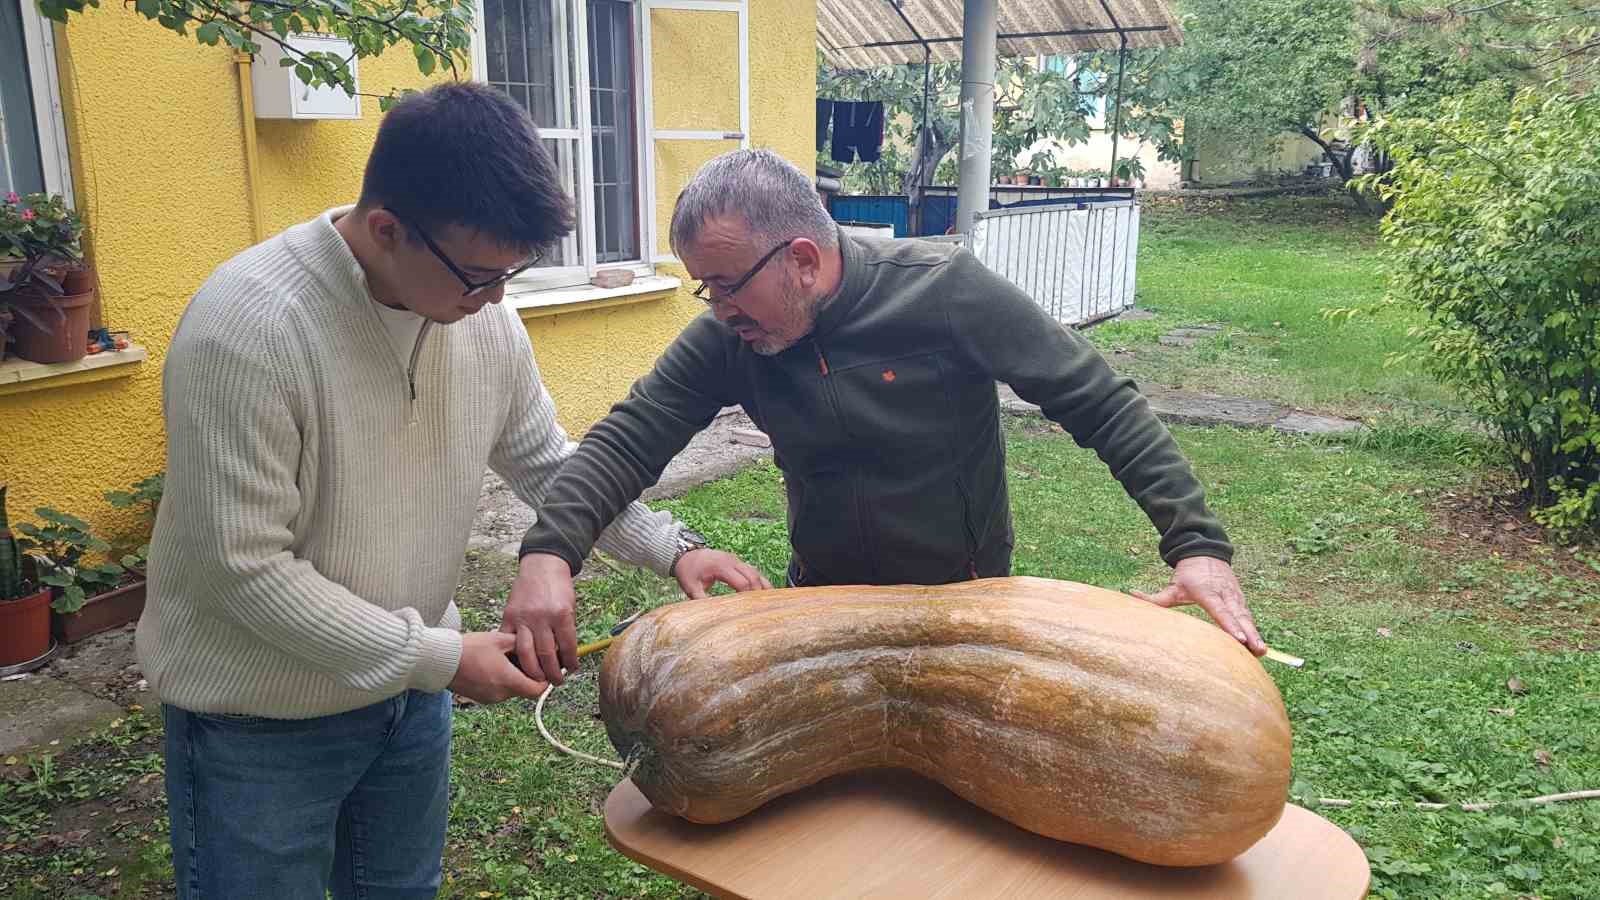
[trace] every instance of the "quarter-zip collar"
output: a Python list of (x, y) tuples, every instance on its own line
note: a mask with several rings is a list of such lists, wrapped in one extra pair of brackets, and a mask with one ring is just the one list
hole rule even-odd
[(837, 231), (842, 263), (841, 280), (837, 288), (823, 303), (809, 337), (813, 341), (825, 338), (842, 323), (847, 322), (865, 295), (872, 281), (872, 271), (863, 264), (862, 248), (856, 239), (841, 230)]
[(392, 350), (385, 323), (373, 305), (378, 302), (372, 294), (366, 273), (335, 224), (336, 220), (355, 209), (353, 205), (330, 209), (314, 220), (285, 232), (284, 236), (296, 254), (304, 259), (309, 271), (316, 272), (326, 285), (326, 295), (341, 303), (356, 303), (365, 308), (361, 314), (371, 326), (366, 329), (370, 340), (381, 342), (384, 356), (394, 360), (397, 374), (404, 378), (408, 400), (410, 423), (416, 424), (418, 391), (416, 385), (416, 376), (425, 342), (434, 323), (424, 316), (408, 363), (401, 363)]

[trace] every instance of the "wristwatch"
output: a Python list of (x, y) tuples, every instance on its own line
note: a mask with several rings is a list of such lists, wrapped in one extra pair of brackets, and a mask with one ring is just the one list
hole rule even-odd
[(681, 527), (678, 534), (678, 548), (669, 570), (669, 574), (675, 575), (676, 564), (685, 554), (693, 550), (706, 548), (709, 542), (699, 533), (686, 527)]

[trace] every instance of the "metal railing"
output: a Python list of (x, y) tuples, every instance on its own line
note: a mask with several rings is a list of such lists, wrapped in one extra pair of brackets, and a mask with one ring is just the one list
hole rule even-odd
[(990, 269), (1012, 281), (1036, 300), (1046, 313), (1063, 325), (1080, 326), (1120, 313), (1134, 304), (1139, 209), (1136, 201), (1119, 199), (1087, 203), (1068, 203), (980, 212), (971, 232), (965, 236), (966, 246)]

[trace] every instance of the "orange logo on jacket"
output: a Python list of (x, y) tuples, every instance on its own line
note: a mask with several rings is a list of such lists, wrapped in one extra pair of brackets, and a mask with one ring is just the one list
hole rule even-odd
[(884, 382), (891, 383), (897, 378), (896, 373), (891, 369), (887, 369), (882, 372), (882, 378)]

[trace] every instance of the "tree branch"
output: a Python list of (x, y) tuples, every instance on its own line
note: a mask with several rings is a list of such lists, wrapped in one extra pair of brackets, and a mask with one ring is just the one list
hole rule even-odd
[(1457, 15), (1471, 15), (1492, 10), (1498, 7), (1503, 6), (1516, 1), (1514, 0), (1497, 0), (1482, 6), (1463, 10), (1458, 8), (1458, 4), (1453, 4), (1450, 8), (1451, 12)]
[(1595, 39), (1588, 42), (1578, 47), (1560, 55), (1542, 62), (1536, 63), (1537, 67), (1542, 68), (1571, 57), (1577, 55), (1584, 53), (1595, 48), (1600, 47), (1600, 39)]
[[(345, 61), (344, 72), (324, 60), (309, 56), (257, 23), (210, 0), (192, 0), (196, 6), (210, 14), (209, 18), (203, 19), (184, 9), (177, 10), (185, 20), (200, 23), (223, 19), (246, 31), (271, 41), (286, 53), (317, 70), (328, 84), (345, 87), (341, 74), (348, 74), (348, 63), (359, 55), (354, 52)], [(350, 14), (345, 17), (348, 21), (360, 22), (375, 26), (395, 43), (404, 40), (420, 45), (445, 61), (453, 78), (460, 78), (453, 53), (437, 41), (437, 36), (433, 41), (411, 37), (393, 24), (410, 11), (413, 0), (405, 0), (394, 15), (385, 19), (363, 14)], [(289, 14), (298, 15), (305, 8), (303, 4), (285, 3), (274, 0), (251, 0), (252, 5), (256, 4), (286, 10)], [(362, 94), (377, 97), (382, 99), (382, 95)]]

